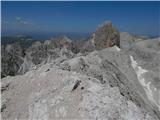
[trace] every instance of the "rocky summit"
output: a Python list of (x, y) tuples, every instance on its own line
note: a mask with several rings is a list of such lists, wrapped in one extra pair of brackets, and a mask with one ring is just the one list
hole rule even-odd
[[(159, 58), (160, 54), (160, 38), (150, 39), (131, 35), (128, 33), (120, 33), (113, 27), (111, 23), (105, 23), (97, 29), (97, 31), (86, 41), (74, 42), (67, 37), (52, 38), (43, 42), (39, 41), (33, 42), (31, 46), (22, 50), (22, 48), (15, 46), (15, 44), (4, 46), (1, 49), (8, 54), (2, 54), (2, 72), (5, 73), (1, 81), (2, 85), (1, 86), (2, 99), (1, 108), (2, 119), (7, 120), (67, 120), (160, 120), (160, 89), (159, 68), (160, 62)], [(14, 71), (14, 76), (9, 76), (10, 74), (6, 71)], [(6, 62), (3, 57), (7, 58)]]
[(111, 47), (115, 45), (119, 47), (120, 47), (120, 35), (117, 29), (113, 26), (111, 22), (106, 22), (101, 25), (99, 27), (93, 35), (93, 40), (92, 40), (94, 44), (97, 49), (103, 49), (109, 47)]

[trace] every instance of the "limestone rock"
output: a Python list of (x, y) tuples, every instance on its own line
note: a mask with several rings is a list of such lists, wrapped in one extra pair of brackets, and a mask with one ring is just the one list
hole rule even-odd
[[(30, 119), (47, 120), (60, 119), (64, 120), (68, 119), (73, 120), (73, 119), (84, 120), (88, 119), (95, 120), (104, 120), (102, 119), (111, 120), (158, 120), (158, 116), (160, 111), (155, 107), (159, 105), (159, 98), (152, 98), (156, 100), (153, 104), (146, 95), (145, 90), (138, 80), (139, 76), (132, 66), (133, 62), (130, 58), (123, 50), (119, 49), (115, 46), (115, 47), (105, 49), (100, 51), (96, 51), (92, 52), (85, 56), (81, 56), (61, 61), (59, 64), (49, 63), (44, 64), (40, 66), (35, 69), (29, 71), (23, 75), (19, 75), (14, 77), (6, 77), (2, 79), (2, 85), (3, 89), (2, 96), (2, 119)], [(77, 82), (77, 81), (81, 81), (76, 88), (77, 89), (72, 90)], [(140, 76), (147, 84), (146, 77)], [(63, 69), (67, 67), (70, 69)], [(140, 66), (136, 68), (140, 69)]]
[(118, 45), (116, 46), (120, 47), (120, 35), (117, 29), (113, 26), (111, 22), (106, 22), (103, 24), (98, 28), (93, 36), (93, 40), (94, 44), (97, 49), (101, 49), (114, 46), (114, 45)]

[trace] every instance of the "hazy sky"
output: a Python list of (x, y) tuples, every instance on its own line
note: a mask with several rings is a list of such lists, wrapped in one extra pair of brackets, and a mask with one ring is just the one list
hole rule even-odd
[(160, 2), (113, 2), (115, 1), (109, 2), (58, 2), (54, 1), (48, 2), (23, 2), (25, 1), (17, 2), (2, 2), (2, 33), (31, 32), (83, 32), (83, 33), (87, 32), (91, 32), (95, 31), (98, 25), (107, 20), (110, 20), (120, 31), (124, 31), (136, 34), (154, 35), (158, 35), (158, 30), (160, 27), (159, 19), (160, 15)]

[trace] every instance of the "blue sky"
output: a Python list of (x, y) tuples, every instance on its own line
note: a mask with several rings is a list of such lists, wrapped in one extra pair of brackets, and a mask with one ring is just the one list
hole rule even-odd
[(47, 2), (37, 2), (29, 1), (27, 2), (21, 1), (13, 2), (2, 2), (2, 29), (2, 33), (7, 33), (36, 32), (76, 32), (85, 33), (90, 32), (94, 32), (99, 24), (103, 23), (104, 21), (109, 20), (120, 30), (118, 31), (124, 31), (135, 34), (150, 35), (157, 35), (160, 27), (159, 19), (160, 15), (160, 2), (113, 2), (115, 1), (109, 2), (97, 2), (99, 1), (89, 2), (60, 2), (53, 1)]

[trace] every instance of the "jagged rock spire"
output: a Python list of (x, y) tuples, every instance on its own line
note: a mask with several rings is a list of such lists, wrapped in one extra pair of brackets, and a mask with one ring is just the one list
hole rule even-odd
[(101, 49), (114, 46), (114, 45), (118, 45), (116, 46), (120, 47), (120, 36), (118, 30), (113, 26), (111, 21), (107, 22), (109, 21), (105, 22), (101, 25), (100, 25), (94, 34), (94, 42), (95, 46), (97, 49)]

